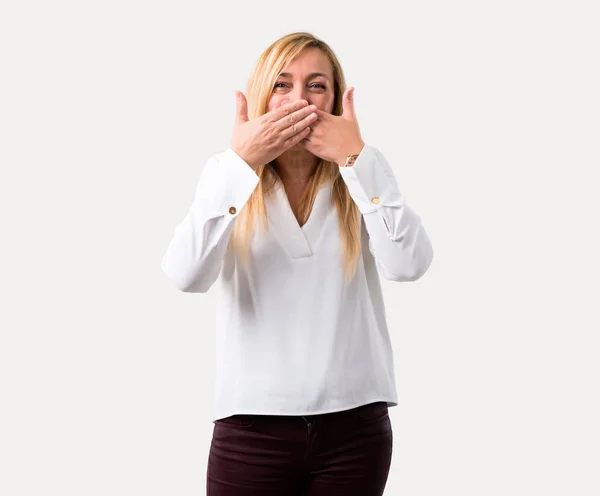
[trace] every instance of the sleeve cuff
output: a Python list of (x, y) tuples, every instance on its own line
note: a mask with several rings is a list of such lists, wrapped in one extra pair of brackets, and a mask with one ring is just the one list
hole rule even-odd
[(362, 214), (366, 214), (374, 212), (385, 206), (394, 206), (399, 207), (404, 205), (404, 198), (398, 187), (394, 173), (385, 158), (377, 148), (369, 145), (365, 145), (352, 167), (340, 167), (340, 173), (347, 186), (352, 197)]
[(255, 189), (260, 179), (254, 170), (235, 152), (230, 147), (215, 156), (216, 160), (209, 162), (203, 172), (203, 176), (199, 184), (198, 198), (204, 200), (210, 200), (214, 216), (222, 216), (237, 217)]

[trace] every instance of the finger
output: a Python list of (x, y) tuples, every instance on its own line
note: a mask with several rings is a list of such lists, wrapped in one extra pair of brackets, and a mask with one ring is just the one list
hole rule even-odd
[(317, 109), (316, 112), (320, 120), (329, 120), (331, 117), (333, 115), (320, 109)]
[(342, 100), (343, 111), (343, 115), (351, 117), (354, 117), (355, 113), (354, 108), (354, 87), (349, 87), (344, 93)]
[(307, 106), (308, 102), (305, 100), (296, 100), (292, 102), (286, 102), (280, 106), (273, 109), (269, 112), (264, 115), (265, 120), (268, 122), (277, 122), (282, 118), (294, 112)]
[(240, 91), (236, 91), (236, 120), (239, 122), (248, 122), (248, 112), (247, 101), (244, 94)]
[(294, 135), (288, 138), (284, 141), (284, 145), (286, 149), (291, 147), (295, 145), (300, 142), (308, 136), (310, 132), (310, 128), (306, 127), (301, 131)]
[[(305, 109), (302, 109), (289, 116), (289, 120), (284, 118), (278, 121), (278, 129), (283, 139), (286, 140), (303, 131), (309, 126), (316, 122), (318, 118), (316, 112), (309, 112), (310, 106)], [(302, 113), (307, 114), (302, 118)]]
[[(312, 139), (313, 137), (313, 132), (311, 131), (306, 137), (299, 142), (299, 144), (310, 150), (311, 147), (313, 147), (314, 140)], [(311, 128), (312, 130), (312, 125)]]
[(307, 136), (308, 137), (306, 137), (300, 141), (301, 144), (306, 143), (310, 143), (313, 141), (310, 139), (311, 133), (309, 132)]
[[(313, 121), (316, 121), (317, 117), (316, 113), (317, 107), (314, 105), (310, 105), (310, 106), (302, 108), (293, 112), (290, 114), (285, 116), (278, 120), (275, 124), (275, 129), (279, 132), (283, 132), (288, 128), (301, 121), (312, 114), (314, 114)], [(297, 126), (296, 131), (303, 129)]]

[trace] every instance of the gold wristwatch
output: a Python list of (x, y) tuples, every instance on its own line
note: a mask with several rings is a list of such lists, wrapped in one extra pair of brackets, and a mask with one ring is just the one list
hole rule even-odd
[(358, 158), (359, 154), (351, 154), (347, 156), (345, 164), (342, 166), (345, 167), (352, 166), (356, 160)]

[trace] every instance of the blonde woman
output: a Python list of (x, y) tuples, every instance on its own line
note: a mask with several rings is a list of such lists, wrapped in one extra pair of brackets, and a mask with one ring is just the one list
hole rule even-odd
[(244, 94), (237, 92), (237, 113), (230, 147), (210, 157), (202, 171), (190, 209), (177, 228), (162, 261), (162, 270), (182, 292), (206, 293), (218, 279), (221, 291), (217, 319), (217, 360), (213, 437), (208, 458), (207, 489), (210, 496), (333, 496), (372, 496), (384, 494), (392, 456), (392, 429), (387, 407), (397, 405), (393, 357), (379, 277), (395, 281), (415, 281), (425, 273), (432, 261), (432, 248), (419, 216), (407, 205), (389, 164), (378, 149), (362, 140), (353, 103), (354, 88), (347, 88), (339, 61), (327, 43), (304, 31), (283, 36), (266, 49), (257, 62)]

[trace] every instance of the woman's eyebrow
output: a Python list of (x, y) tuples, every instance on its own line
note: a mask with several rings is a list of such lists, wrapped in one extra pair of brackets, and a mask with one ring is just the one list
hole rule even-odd
[[(319, 72), (316, 72), (309, 74), (307, 79), (311, 79), (321, 76), (319, 77), (323, 77), (328, 80), (329, 80), (329, 78), (326, 74)], [(292, 73), (283, 72), (278, 76), (283, 77), (292, 77)]]

